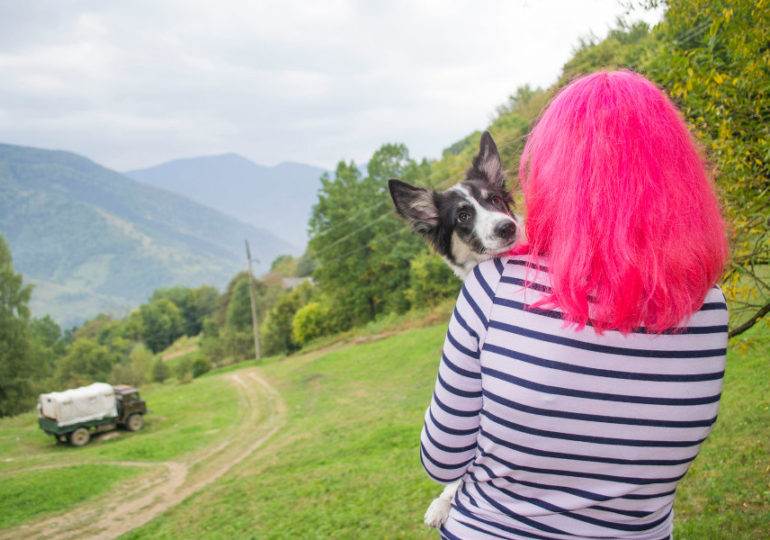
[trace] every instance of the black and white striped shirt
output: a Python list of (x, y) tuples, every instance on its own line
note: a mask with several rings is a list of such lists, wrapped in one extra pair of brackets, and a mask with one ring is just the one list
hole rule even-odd
[(527, 257), (493, 259), (479, 265), (465, 281), (448, 329), (433, 398), (426, 415), (421, 438), (421, 457), (425, 470), (434, 480), (444, 483), (462, 478), (449, 518), (441, 531), (443, 538), (478, 539), (496, 538), (533, 539), (606, 538), (662, 539), (671, 537), (675, 490), (716, 421), (725, 365), (728, 313), (721, 289), (711, 288), (701, 309), (689, 319), (682, 331), (655, 335), (640, 331), (625, 335), (613, 330), (599, 335), (589, 326), (579, 331), (565, 325), (558, 310), (524, 310), (550, 289), (547, 270), (538, 272), (534, 283), (525, 288)]

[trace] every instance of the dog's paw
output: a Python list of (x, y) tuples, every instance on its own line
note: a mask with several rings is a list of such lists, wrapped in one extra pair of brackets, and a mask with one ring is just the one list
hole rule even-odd
[(426, 512), (424, 518), (424, 523), (430, 527), (437, 529), (441, 527), (448, 517), (451, 507), (451, 500), (442, 497), (438, 497), (432, 502)]

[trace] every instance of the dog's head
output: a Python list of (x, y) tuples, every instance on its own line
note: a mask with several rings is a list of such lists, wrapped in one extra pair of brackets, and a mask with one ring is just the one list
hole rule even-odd
[(516, 242), (519, 236), (519, 223), (510, 208), (514, 201), (505, 186), (505, 179), (498, 150), (490, 134), (484, 131), (481, 138), (479, 152), (466, 174), (466, 178), (454, 186), (442, 192), (416, 187), (396, 179), (389, 180), (388, 185), (396, 211), (409, 222), (414, 231), (424, 236), (461, 279), (479, 262), (507, 252)]

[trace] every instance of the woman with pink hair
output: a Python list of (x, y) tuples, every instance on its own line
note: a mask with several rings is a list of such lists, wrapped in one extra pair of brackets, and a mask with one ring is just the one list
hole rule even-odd
[(522, 156), (520, 173), (527, 211), (527, 243), (511, 255), (480, 264), (466, 279), (450, 323), (434, 392), (421, 437), (421, 459), (428, 474), (440, 483), (462, 480), (440, 534), (449, 539), (517, 539), (626, 538), (658, 540), (672, 537), (675, 490), (716, 422), (725, 364), (728, 316), (724, 295), (716, 285), (728, 256), (725, 228), (710, 173), (678, 110), (656, 86), (639, 75), (626, 71), (596, 73), (573, 81), (555, 97), (530, 134)]

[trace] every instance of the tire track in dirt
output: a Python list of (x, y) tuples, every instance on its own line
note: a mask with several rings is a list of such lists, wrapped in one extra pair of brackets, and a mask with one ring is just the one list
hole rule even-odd
[[(131, 466), (165, 469), (165, 473), (149, 472), (141, 476), (137, 482), (113, 490), (105, 496), (78, 506), (63, 514), (36, 522), (28, 523), (0, 532), (0, 540), (30, 537), (48, 540), (63, 540), (88, 538), (103, 540), (115, 538), (148, 522), (223, 476), (232, 468), (258, 449), (286, 423), (287, 410), (279, 392), (260, 376), (254, 367), (229, 374), (229, 378), (237, 388), (241, 400), (248, 411), (240, 425), (233, 429), (230, 439), (216, 446), (205, 448), (184, 460), (160, 462), (93, 462), (95, 464)], [(69, 466), (87, 463), (64, 464)]]

